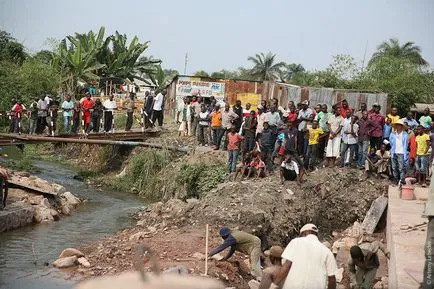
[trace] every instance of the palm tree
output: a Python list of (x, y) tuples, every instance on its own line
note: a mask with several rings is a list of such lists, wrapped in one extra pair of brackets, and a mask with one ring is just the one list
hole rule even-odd
[(284, 65), (284, 69), (281, 69), (279, 73), (279, 77), (282, 82), (290, 81), (295, 73), (305, 72), (305, 68), (300, 64), (292, 63), (290, 64), (286, 64)]
[(254, 67), (250, 71), (251, 75), (258, 80), (262, 81), (269, 80), (273, 80), (277, 78), (281, 69), (285, 64), (282, 62), (275, 63), (275, 58), (276, 54), (271, 54), (273, 53), (269, 52), (265, 55), (264, 53), (256, 54), (253, 58), (252, 56), (248, 57), (248, 60), (254, 62)]
[(369, 64), (371, 64), (375, 62), (383, 57), (394, 57), (406, 59), (412, 63), (418, 65), (425, 66), (429, 64), (421, 55), (421, 48), (412, 42), (407, 42), (400, 46), (399, 40), (395, 38), (391, 38), (388, 42), (384, 42), (380, 44), (377, 48), (377, 50), (370, 59)]

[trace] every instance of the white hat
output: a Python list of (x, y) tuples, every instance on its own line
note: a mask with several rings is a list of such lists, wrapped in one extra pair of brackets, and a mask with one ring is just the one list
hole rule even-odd
[(261, 109), (262, 110), (264, 108), (260, 103), (257, 107), (257, 109)]
[(306, 224), (301, 228), (300, 233), (304, 232), (305, 231), (312, 231), (316, 233), (318, 233), (318, 229), (316, 225), (309, 223), (310, 224)]

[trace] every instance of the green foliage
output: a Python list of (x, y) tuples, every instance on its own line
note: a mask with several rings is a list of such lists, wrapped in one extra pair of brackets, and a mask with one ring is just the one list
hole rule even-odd
[(370, 65), (379, 60), (385, 57), (387, 58), (390, 57), (401, 59), (405, 59), (411, 63), (420, 66), (427, 66), (428, 62), (422, 57), (421, 52), (421, 48), (413, 43), (415, 42), (407, 42), (400, 46), (399, 40), (395, 38), (392, 38), (380, 44), (377, 48), (377, 51), (373, 55), (369, 63)]
[(8, 61), (18, 65), (22, 64), (28, 56), (22, 44), (17, 42), (15, 38), (13, 38), (10, 34), (5, 31), (0, 30), (0, 61)]
[(55, 94), (60, 83), (60, 80), (55, 70), (53, 70), (51, 66), (38, 59), (35, 58), (25, 61), (20, 70), (20, 82), (22, 85), (20, 92), (20, 95), (26, 99), (28, 104), (30, 100), (40, 96), (45, 92)]
[(248, 57), (249, 61), (253, 62), (254, 67), (250, 70), (250, 74), (256, 79), (261, 81), (270, 80), (276, 80), (278, 77), (281, 70), (286, 64), (282, 62), (275, 62), (276, 54), (272, 54), (270, 51), (266, 54), (262, 53), (257, 54), (254, 56)]
[(133, 156), (124, 176), (114, 180), (111, 185), (120, 190), (137, 192), (149, 199), (158, 199), (159, 186), (158, 177), (162, 169), (166, 167), (170, 160), (170, 155), (168, 151), (164, 150), (146, 149)]
[(131, 81), (138, 79), (147, 82), (146, 78), (150, 76), (154, 77), (157, 66), (162, 61), (151, 57), (143, 57), (139, 58), (148, 47), (149, 41), (142, 43), (140, 43), (136, 35), (131, 41), (130, 44), (127, 44), (127, 37), (125, 34), (121, 34), (116, 31), (114, 35), (107, 37), (97, 54), (97, 58), (99, 62), (105, 64), (100, 73), (101, 75), (113, 77), (118, 77), (122, 79), (127, 79)]
[(17, 88), (19, 88), (20, 82), (19, 66), (15, 63), (8, 61), (4, 60), (0, 62), (0, 89), (1, 93), (0, 102), (0, 109), (10, 109), (11, 105), (11, 100), (18, 96), (17, 92)]
[(13, 160), (9, 159), (5, 160), (2, 160), (2, 164), (9, 169), (34, 173), (36, 173), (40, 171), (36, 166), (34, 166), (32, 159), (26, 156), (25, 156), (17, 160)]
[(207, 72), (203, 70), (198, 70), (200, 71), (196, 71), (194, 75), (194, 76), (203, 77), (210, 77), (208, 73)]
[(213, 165), (213, 166), (202, 164), (186, 164), (186, 163), (181, 166), (180, 173), (177, 177), (177, 182), (180, 184), (185, 186), (187, 191), (187, 196), (192, 197), (199, 197), (219, 185), (217, 184), (223, 181), (226, 170), (226, 167), (222, 165), (222, 166)]

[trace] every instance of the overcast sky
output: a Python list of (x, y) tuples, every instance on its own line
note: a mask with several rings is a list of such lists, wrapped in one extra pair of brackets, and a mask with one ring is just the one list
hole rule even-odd
[(423, 57), (434, 67), (434, 0), (359, 0), (278, 1), (270, 0), (221, 0), (217, 1), (195, 0), (158, 0), (148, 1), (76, 0), (72, 1), (54, 0), (0, 0), (0, 28), (9, 32), (33, 52), (46, 48), (46, 37), (63, 38), (67, 35), (77, 32), (97, 31), (101, 25), (106, 27), (106, 36), (117, 30), (130, 36), (137, 35), (140, 41), (151, 41), (148, 55), (163, 59), (163, 67), (175, 69), (183, 73), (184, 69), (184, 56), (188, 51), (189, 59), (187, 70), (188, 74), (202, 69), (211, 72), (223, 69), (235, 69), (240, 66), (250, 66), (247, 57), (256, 53), (270, 51), (277, 54), (279, 61), (300, 63), (309, 70), (323, 68), (331, 63), (333, 54), (351, 54), (361, 64), (367, 46), (366, 60), (370, 57), (379, 43), (392, 37), (397, 37), (401, 42), (412, 41), (421, 47)]

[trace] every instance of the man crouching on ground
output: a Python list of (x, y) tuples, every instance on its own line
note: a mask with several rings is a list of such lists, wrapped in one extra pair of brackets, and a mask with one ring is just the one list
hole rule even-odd
[(219, 234), (224, 240), (223, 244), (216, 248), (210, 251), (208, 257), (211, 257), (216, 254), (224, 250), (229, 247), (231, 247), (226, 257), (225, 257), (220, 261), (224, 261), (228, 259), (237, 251), (250, 256), (250, 262), (251, 272), (252, 276), (259, 280), (261, 279), (262, 273), (260, 264), (261, 248), (261, 243), (260, 239), (256, 236), (247, 233), (242, 231), (232, 231), (227, 227), (221, 227)]

